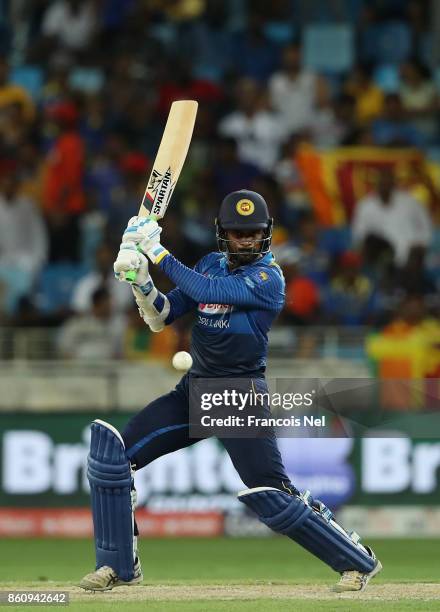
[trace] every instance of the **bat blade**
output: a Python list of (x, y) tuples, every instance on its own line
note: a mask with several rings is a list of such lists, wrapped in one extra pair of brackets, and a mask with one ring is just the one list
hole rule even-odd
[(190, 145), (198, 107), (198, 102), (191, 100), (173, 101), (158, 151), (153, 166), (139, 211), (139, 216), (146, 216), (151, 215), (158, 219), (162, 218), (165, 214), (173, 192), (181, 171)]

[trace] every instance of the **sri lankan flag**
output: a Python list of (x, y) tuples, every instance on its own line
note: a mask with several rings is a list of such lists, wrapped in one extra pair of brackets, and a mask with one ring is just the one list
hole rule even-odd
[(399, 186), (409, 189), (419, 199), (429, 206), (433, 205), (433, 192), (427, 185), (437, 181), (440, 173), (438, 167), (427, 163), (422, 153), (414, 149), (389, 149), (374, 147), (344, 147), (321, 152), (306, 143), (297, 150), (295, 161), (301, 173), (317, 219), (322, 224), (326, 226), (342, 225), (350, 222), (357, 201), (374, 189), (378, 170), (385, 168), (394, 169)]

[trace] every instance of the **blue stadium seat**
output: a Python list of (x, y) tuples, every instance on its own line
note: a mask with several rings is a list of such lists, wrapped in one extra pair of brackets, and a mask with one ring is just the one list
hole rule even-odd
[(437, 89), (440, 93), (440, 66), (434, 70), (433, 78)]
[(304, 25), (309, 24), (325, 24), (345, 21), (354, 22), (358, 22), (363, 5), (365, 0), (339, 0), (335, 1), (329, 0), (291, 0), (291, 9), (297, 20)]
[(28, 65), (21, 65), (12, 69), (11, 74), (11, 81), (16, 84), (22, 86), (34, 100), (38, 100), (42, 89), (44, 76), (43, 71), (40, 66)]
[(360, 57), (361, 61), (385, 64), (400, 64), (410, 57), (412, 50), (412, 45), (411, 30), (405, 22), (395, 21), (391, 21), (373, 25), (360, 34)]
[(354, 62), (354, 34), (352, 26), (348, 24), (315, 24), (306, 27), (304, 32), (303, 53), (304, 64), (313, 70), (331, 73), (337, 73), (346, 72), (351, 69)]
[(60, 263), (58, 264), (50, 264), (42, 271), (36, 291), (36, 299), (37, 307), (45, 313), (52, 313), (69, 306), (74, 288), (79, 279), (85, 275), (90, 269), (82, 265), (66, 263)]
[(101, 90), (104, 84), (104, 73), (100, 68), (94, 67), (75, 67), (71, 72), (69, 78), (69, 83), (72, 89), (88, 94), (93, 94)]
[(351, 232), (349, 224), (342, 226), (326, 228), (322, 230), (320, 240), (321, 247), (329, 252), (332, 256), (340, 254), (348, 250), (351, 246)]
[(419, 42), (417, 48), (417, 56), (420, 62), (428, 67), (432, 69), (435, 68), (434, 62), (433, 47), (433, 36), (432, 32), (424, 32), (420, 37)]
[(440, 286), (440, 228), (434, 228), (432, 241), (427, 253), (426, 258), (426, 270), (428, 278), (438, 287)]
[(400, 78), (398, 66), (391, 64), (381, 64), (376, 67), (373, 75), (373, 79), (377, 86), (381, 89), (386, 93), (394, 93), (398, 91), (400, 86)]
[(5, 55), (5, 56), (9, 54), (11, 50), (11, 42), (12, 38), (11, 29), (9, 25), (5, 21), (5, 23), (2, 22), (3, 20), (1, 13), (2, 12), (1, 7), (2, 3), (0, 3), (0, 54)]
[(154, 23), (150, 26), (148, 31), (150, 36), (155, 40), (159, 41), (166, 49), (171, 49), (175, 45), (177, 38), (177, 30), (174, 24), (167, 22), (158, 23)]
[(266, 23), (264, 27), (264, 32), (267, 38), (276, 44), (282, 45), (286, 45), (294, 40), (297, 33), (297, 30), (293, 24), (289, 22), (271, 21)]

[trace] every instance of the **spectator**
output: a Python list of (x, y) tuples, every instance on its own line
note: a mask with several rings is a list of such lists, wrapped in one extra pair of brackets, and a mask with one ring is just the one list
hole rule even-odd
[(433, 141), (438, 134), (436, 115), (439, 107), (438, 102), (438, 97), (434, 83), (430, 77), (429, 71), (416, 60), (411, 60), (403, 64), (400, 71), (401, 79), (400, 94), (404, 111), (409, 122), (416, 130), (422, 134), (426, 141)]
[(106, 288), (100, 287), (93, 292), (92, 299), (92, 305), (89, 311), (72, 317), (61, 327), (58, 344), (60, 354), (63, 358), (80, 360), (109, 359), (120, 357), (125, 326), (124, 318), (120, 316), (112, 316), (110, 295)]
[(232, 55), (238, 75), (255, 80), (261, 84), (265, 83), (274, 71), (279, 66), (279, 53), (278, 49), (266, 36), (264, 30), (265, 20), (263, 15), (258, 9), (254, 9), (249, 13), (246, 27), (235, 34), (232, 45)]
[(425, 251), (431, 241), (432, 230), (430, 218), (425, 208), (407, 192), (396, 187), (395, 178), (393, 168), (381, 168), (378, 175), (377, 191), (368, 195), (357, 203), (352, 224), (353, 241), (362, 248), (367, 263), (376, 263), (382, 259), (391, 257), (398, 268), (403, 268), (416, 258), (422, 266)]
[(347, 326), (358, 325), (363, 325), (370, 323), (376, 308), (376, 296), (374, 286), (368, 277), (361, 272), (361, 257), (356, 252), (347, 251), (339, 258), (337, 267), (324, 293), (323, 302), (323, 315), (327, 323)]
[(79, 281), (73, 291), (71, 304), (73, 312), (84, 313), (90, 310), (92, 303), (92, 298), (95, 291), (100, 287), (105, 287), (110, 296), (112, 314), (122, 313), (127, 310), (133, 300), (132, 292), (126, 283), (121, 283), (115, 279), (113, 271), (113, 263), (115, 255), (111, 247), (108, 243), (104, 243), (99, 246), (96, 253), (95, 268), (83, 277)]
[(234, 59), (232, 52), (232, 35), (226, 26), (227, 8), (223, 2), (208, 2), (203, 19), (191, 21), (181, 33), (179, 44), (179, 50), (183, 56), (192, 58), (195, 76), (199, 78), (211, 80), (215, 82), (221, 82), (223, 78), (231, 72)]
[(47, 157), (47, 166), (43, 186), (43, 203), (47, 218), (50, 241), (50, 261), (56, 261), (66, 259), (70, 261), (78, 261), (79, 235), (79, 219), (81, 214), (85, 209), (85, 195), (83, 186), (85, 154), (83, 142), (77, 130), (78, 111), (73, 103), (68, 102), (56, 104), (48, 109), (48, 118), (53, 121), (58, 130), (58, 134)]
[(337, 115), (334, 103), (332, 101), (327, 83), (323, 80), (318, 80), (316, 85), (315, 106), (313, 119), (307, 127), (307, 131), (310, 137), (311, 142), (317, 147), (328, 148), (334, 147), (341, 143), (345, 135), (345, 125), (339, 119)]
[(88, 95), (85, 101), (83, 119), (81, 123), (81, 134), (84, 139), (85, 145), (87, 149), (91, 153), (98, 153), (103, 149), (109, 128), (106, 122), (106, 110), (104, 97), (97, 94), (93, 95)]
[(318, 320), (320, 301), (320, 293), (317, 284), (311, 279), (301, 273), (298, 264), (301, 257), (299, 250), (294, 247), (288, 245), (284, 245), (274, 249), (277, 261), (282, 268), (286, 283), (286, 295), (285, 306), (282, 315), (282, 320), (286, 323), (297, 325), (317, 324)]
[(423, 147), (426, 143), (425, 136), (413, 125), (408, 124), (402, 102), (401, 97), (397, 94), (391, 93), (385, 96), (383, 115), (372, 122), (372, 135), (374, 144), (381, 146), (408, 146)]
[(251, 190), (261, 194), (268, 204), (271, 216), (276, 219), (273, 231), (272, 244), (279, 245), (287, 242), (289, 235), (287, 228), (289, 219), (288, 218), (289, 212), (286, 205), (284, 193), (275, 179), (272, 174), (261, 174), (254, 179), (250, 185)]
[(327, 284), (331, 261), (332, 254), (325, 242), (319, 226), (313, 214), (305, 211), (298, 221), (297, 226), (297, 232), (292, 243), (298, 250), (298, 260), (297, 265), (302, 274), (322, 286)]
[(49, 4), (43, 16), (41, 31), (43, 35), (51, 45), (52, 47), (59, 46), (74, 52), (83, 51), (91, 45), (97, 28), (95, 9), (94, 3), (89, 0), (58, 0)]
[(221, 136), (234, 138), (237, 142), (238, 148), (238, 154), (241, 161), (253, 164), (263, 171), (271, 171), (279, 157), (280, 147), (286, 136), (285, 132), (276, 115), (268, 109), (265, 101), (264, 92), (257, 82), (249, 79), (241, 79), (237, 84), (236, 96), (237, 100), (237, 109), (232, 112), (222, 119), (219, 126), (219, 132)]
[(0, 164), (0, 283), (5, 286), (6, 311), (11, 313), (21, 297), (28, 294), (36, 277), (47, 257), (47, 237), (44, 224), (40, 213), (31, 200), (25, 196), (18, 194), (20, 186), (17, 163), (13, 160), (4, 160)]
[(9, 65), (7, 59), (4, 57), (0, 57), (0, 113), (4, 112), (8, 107), (17, 105), (21, 116), (25, 124), (31, 124), (35, 116), (35, 107), (30, 97), (24, 88), (19, 85), (14, 84), (9, 81)]
[(372, 78), (372, 66), (368, 64), (357, 64), (349, 75), (344, 87), (345, 92), (353, 97), (355, 101), (356, 120), (361, 125), (368, 124), (382, 114), (384, 103), (384, 95), (382, 91), (374, 82)]
[(15, 103), (4, 107), (0, 112), (0, 137), (5, 148), (10, 151), (16, 152), (26, 141), (29, 130), (27, 125), (22, 116), (22, 109), (19, 103)]
[(177, 344), (178, 337), (173, 325), (167, 325), (160, 334), (153, 334), (139, 315), (138, 308), (133, 306), (128, 313), (128, 320), (123, 339), (123, 357), (131, 361), (147, 360), (162, 361), (169, 364), (170, 360), (175, 352), (179, 350)]
[(20, 171), (20, 194), (25, 196), (34, 201), (40, 211), (43, 207), (42, 200), (42, 186), (44, 170), (44, 161), (41, 157), (37, 143), (28, 138), (17, 151), (17, 157), (19, 161)]
[(293, 135), (283, 145), (280, 158), (275, 168), (274, 175), (277, 182), (285, 198), (286, 204), (285, 225), (290, 229), (295, 229), (297, 220), (301, 213), (310, 208), (310, 197), (306, 187), (302, 173), (296, 161), (296, 155), (301, 142), (300, 137)]
[[(400, 410), (418, 407), (423, 410), (427, 409), (433, 400), (438, 404), (438, 393), (432, 389), (429, 378), (438, 378), (440, 370), (440, 323), (438, 319), (427, 314), (423, 297), (417, 294), (407, 294), (396, 309), (393, 319), (380, 331), (369, 336), (366, 342), (366, 351), (375, 366), (376, 375), (382, 379), (390, 379), (389, 383), (381, 386), (382, 405)], [(416, 379), (417, 389), (412, 385), (398, 383), (406, 379)], [(424, 386), (423, 379), (427, 379)]]
[(348, 94), (343, 93), (338, 96), (334, 102), (334, 113), (339, 131), (339, 145), (346, 146), (359, 144), (359, 141), (362, 136), (362, 131), (356, 116), (356, 102), (354, 97)]
[(214, 186), (220, 200), (224, 195), (243, 188), (243, 185), (250, 185), (255, 178), (260, 174), (259, 170), (254, 164), (240, 161), (238, 154), (238, 149), (236, 140), (231, 137), (225, 137), (219, 139), (215, 148), (216, 159), (213, 165), (213, 176)]
[[(120, 138), (118, 134), (112, 133), (107, 133), (102, 150), (94, 155), (90, 160), (87, 168), (86, 179), (86, 184), (89, 198), (91, 199), (93, 208), (98, 211), (107, 218), (110, 218), (113, 210), (119, 211), (123, 207), (124, 193), (124, 178), (121, 166), (121, 160), (126, 153), (124, 140)], [(117, 212), (118, 219), (121, 212)]]
[(140, 202), (142, 201), (146, 186), (146, 181), (150, 171), (151, 163), (148, 157), (141, 153), (134, 151), (130, 151), (123, 154), (119, 162), (119, 168), (123, 180), (120, 191), (110, 202), (111, 206), (107, 211), (107, 224), (111, 234), (122, 235), (127, 223), (127, 219), (138, 214)]
[(74, 65), (74, 60), (73, 56), (65, 51), (58, 51), (49, 59), (45, 83), (42, 89), (41, 99), (41, 103), (43, 110), (52, 107), (56, 104), (69, 101), (72, 97), (72, 92), (70, 86), (69, 79), (70, 73)]
[(222, 89), (216, 83), (205, 78), (196, 78), (193, 74), (192, 65), (187, 59), (181, 58), (173, 58), (173, 61), (168, 63), (165, 73), (166, 77), (159, 86), (158, 99), (158, 107), (160, 112), (167, 117), (172, 101), (182, 99), (194, 99), (209, 104), (219, 103), (223, 96)]
[[(11, 1), (3, 48), (12, 55), (0, 61), (0, 157), (20, 158), (20, 192), (45, 211), (49, 231), (51, 261), (80, 261), (93, 266), (98, 243), (112, 239), (124, 229), (129, 215), (136, 214), (172, 99), (188, 97), (200, 100), (199, 111), (189, 154), (163, 226), (168, 244), (190, 266), (214, 241), (212, 218), (223, 195), (244, 185), (264, 193), (276, 222), (272, 245), (287, 244), (298, 249), (298, 277), (315, 283), (323, 296), (336, 257), (346, 249), (346, 227), (324, 229), (307, 217), (312, 205), (327, 223), (340, 219), (341, 207), (334, 205), (334, 196), (351, 211), (351, 188), (364, 181), (357, 163), (321, 154), (310, 147), (374, 145), (423, 147), (437, 142), (437, 100), (430, 75), (412, 59), (389, 69), (359, 62), (378, 61), (381, 45), (374, 45), (383, 20), (397, 17), (411, 26), (412, 48), (433, 69), (435, 65), (430, 27), (430, 7), (414, 0), (368, 3), (358, 0), (348, 9), (346, 0), (330, 2), (296, 0), (293, 12), (292, 0), (223, 2), (216, 0), (144, 1), (93, 0)], [(297, 29), (317, 17), (323, 24), (343, 16), (351, 21), (358, 46), (353, 69), (348, 76), (332, 74), (324, 78), (303, 64)], [(370, 237), (361, 241), (367, 252), (387, 256), (392, 276), (379, 275), (378, 291), (393, 303), (402, 290), (422, 293), (434, 303), (436, 272), (432, 257), (429, 277), (424, 273), (424, 246), (411, 247), (406, 264), (396, 263), (394, 248), (388, 239)], [(425, 164), (434, 180), (416, 178), (416, 165), (405, 166), (407, 182), (419, 201), (428, 202), (433, 220), (439, 220), (435, 163)], [(103, 282), (112, 295), (111, 264), (104, 258), (77, 289), (88, 296)], [(28, 89), (10, 83), (8, 60), (14, 67), (13, 76)], [(363, 38), (360, 7), (368, 23), (369, 36)], [(399, 92), (385, 95), (372, 79), (373, 68), (385, 91)], [(296, 292), (295, 303), (311, 293), (305, 288)], [(25, 91), (39, 95), (37, 108)], [(315, 321), (319, 323), (322, 312), (318, 309)]]
[[(289, 134), (300, 132), (313, 124), (315, 112), (318, 84), (321, 79), (314, 73), (302, 67), (301, 62), (301, 50), (299, 44), (291, 44), (283, 49), (282, 66), (280, 71), (274, 73), (269, 80), (269, 95), (272, 106), (281, 116), (285, 129)], [(321, 83), (321, 87), (325, 87), (325, 83)]]

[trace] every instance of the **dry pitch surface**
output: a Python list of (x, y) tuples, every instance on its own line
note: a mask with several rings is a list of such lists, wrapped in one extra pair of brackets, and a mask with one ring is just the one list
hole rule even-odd
[(103, 601), (113, 602), (122, 601), (159, 601), (234, 600), (282, 599), (327, 600), (397, 601), (401, 600), (422, 601), (438, 601), (440, 610), (440, 584), (422, 583), (401, 583), (379, 584), (370, 583), (363, 593), (333, 593), (328, 585), (305, 585), (273, 584), (217, 585), (213, 584), (199, 585), (138, 585), (130, 587), (119, 587), (110, 591), (99, 593), (86, 592), (78, 587), (61, 583), (31, 583), (21, 584), (16, 582), (8, 584), (4, 583), (0, 586), (0, 591), (19, 590), (45, 591), (50, 590), (60, 590), (69, 592), (71, 602), (80, 602)]
[[(420, 583), (404, 583), (370, 584), (364, 592), (339, 594), (331, 592), (328, 585), (316, 584), (303, 585), (281, 584), (239, 584), (171, 585), (167, 584), (141, 585), (130, 587), (119, 587), (111, 591), (100, 593), (88, 593), (76, 586), (47, 582), (43, 588), (41, 583), (11, 584), (9, 588), (16, 590), (24, 588), (30, 590), (60, 590), (69, 592), (70, 605), (61, 607), (73, 612), (138, 612), (145, 609), (149, 612), (278, 612), (282, 610), (300, 612), (348, 612), (365, 611), (412, 612), (440, 610), (440, 584)], [(10, 608), (17, 611), (24, 611), (30, 607), (18, 605)], [(41, 609), (50, 610), (55, 607), (37, 606)], [(0, 590), (8, 590), (8, 585), (4, 583)]]
[[(438, 562), (439, 540), (378, 540), (371, 542), (384, 566), (383, 572), (369, 584), (365, 592), (338, 594), (329, 589), (338, 577), (326, 567), (286, 538), (265, 539), (141, 540), (141, 554), (145, 579), (142, 585), (118, 588), (105, 593), (87, 593), (75, 585), (93, 566), (93, 549), (90, 541), (30, 540), (3, 540), (1, 544), (3, 562), (0, 566), (0, 590), (61, 590), (69, 592), (71, 604), (66, 609), (72, 612), (139, 612), (144, 609), (153, 612), (274, 612), (283, 610), (304, 612), (374, 610), (399, 611), (440, 610), (440, 570)], [(12, 610), (24, 610), (30, 607), (13, 606)], [(49, 610), (55, 607), (37, 606)]]

